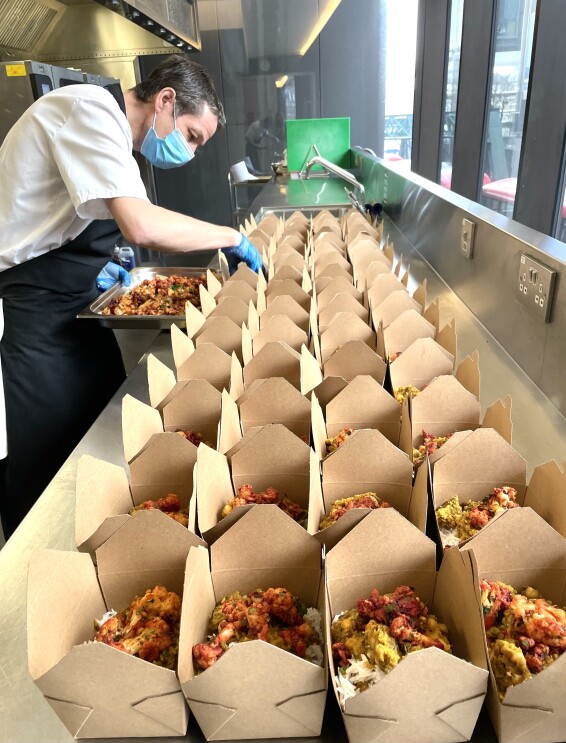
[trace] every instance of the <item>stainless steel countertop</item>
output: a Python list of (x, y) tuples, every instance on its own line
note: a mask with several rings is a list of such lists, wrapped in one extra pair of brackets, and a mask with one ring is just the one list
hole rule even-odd
[[(0, 743), (61, 743), (73, 740), (30, 678), (27, 668), (26, 635), (26, 576), (29, 557), (36, 548), (75, 550), (74, 531), (75, 476), (79, 456), (89, 454), (124, 467), (121, 431), (121, 399), (127, 393), (148, 403), (146, 355), (138, 365), (69, 458), (13, 536), (0, 552)], [(455, 318), (458, 338), (458, 361), (477, 348), (480, 361), (482, 410), (499, 398), (510, 394), (513, 399), (513, 445), (527, 460), (530, 473), (535, 465), (553, 458), (560, 462), (566, 460), (566, 420), (486, 331), (469, 311), (404, 239), (393, 224), (386, 220), (385, 231), (394, 241), (397, 255), (402, 253), (411, 266), (411, 273), (416, 283), (427, 277), (428, 300), (439, 297), (442, 323)], [(330, 692), (321, 740), (342, 743), (346, 737), (336, 704)], [(288, 205), (287, 194), (282, 191), (289, 183), (268, 184), (255, 204), (256, 208)], [(163, 332), (156, 337), (149, 350), (173, 369), (170, 334)], [(472, 741), (494, 743), (495, 737), (484, 709)], [(188, 736), (194, 741), (204, 740), (192, 717)], [(161, 740), (180, 741), (186, 738), (167, 738)]]

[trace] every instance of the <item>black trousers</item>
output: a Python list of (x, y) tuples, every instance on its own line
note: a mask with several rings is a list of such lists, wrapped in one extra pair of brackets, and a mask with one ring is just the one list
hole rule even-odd
[[(92, 240), (92, 232), (59, 250), (0, 273), (0, 295), (3, 299), (4, 334), (0, 342), (0, 349), (6, 409), (8, 457), (0, 463), (0, 514), (6, 539), (10, 536), (124, 380), (125, 374), (120, 351), (112, 330), (102, 327), (95, 321), (76, 319), (76, 315), (96, 296), (95, 282), (97, 274), (108, 259), (114, 241), (105, 232), (108, 224), (94, 223), (100, 241)], [(101, 249), (99, 253), (92, 249), (93, 244)], [(68, 505), (73, 511), (74, 502)]]

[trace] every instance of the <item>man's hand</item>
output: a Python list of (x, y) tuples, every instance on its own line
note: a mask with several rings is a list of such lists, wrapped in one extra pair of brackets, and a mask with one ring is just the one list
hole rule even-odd
[(242, 234), (239, 244), (236, 246), (228, 248), (223, 248), (222, 250), (227, 259), (230, 275), (236, 271), (239, 263), (243, 261), (256, 273), (263, 269), (263, 262), (260, 254), (253, 244)]
[(97, 289), (102, 292), (112, 288), (115, 284), (120, 283), (124, 286), (128, 287), (132, 283), (127, 270), (115, 263), (110, 261), (104, 267), (97, 277), (96, 282)]

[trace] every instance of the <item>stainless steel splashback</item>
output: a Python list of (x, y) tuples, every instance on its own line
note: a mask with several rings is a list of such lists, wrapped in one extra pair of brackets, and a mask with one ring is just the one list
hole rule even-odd
[[(357, 152), (357, 158), (368, 198), (384, 203), (384, 209), (407, 238), (533, 381), (562, 413), (566, 415), (566, 386), (563, 381), (566, 364), (566, 247), (564, 243), (531, 229), (412, 173), (399, 170), (393, 165)], [(558, 272), (550, 323), (545, 323), (526, 309), (516, 298), (521, 253), (524, 252)], [(476, 224), (473, 259), (468, 261), (459, 250), (463, 218), (471, 220)], [(444, 308), (443, 320), (450, 319), (450, 308)]]
[(0, 0), (0, 59), (4, 60), (28, 58), (69, 67), (76, 66), (86, 71), (123, 78), (123, 74), (115, 74), (122, 67), (128, 78), (126, 85), (135, 84), (132, 62), (135, 56), (201, 49), (196, 0), (129, 0), (125, 2), (121, 0)]

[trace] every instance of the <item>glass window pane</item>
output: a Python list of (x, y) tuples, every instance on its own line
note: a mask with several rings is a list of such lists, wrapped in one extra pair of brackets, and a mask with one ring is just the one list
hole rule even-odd
[(385, 106), (384, 159), (402, 161), (410, 169), (411, 157), (415, 72), (418, 0), (406, 0), (401, 3), (396, 0), (387, 0), (386, 5), (387, 20), (386, 31), (386, 81)]
[(450, 24), (447, 66), (442, 145), (441, 154), (441, 167), (440, 182), (443, 187), (450, 188), (452, 171), (454, 138), (459, 77), (462, 33), (463, 9), (463, 0), (452, 0), (450, 10)]
[(492, 78), (492, 85), (484, 147), (484, 172), (479, 202), (508, 216), (512, 216), (516, 189), (531, 56), (536, 0), (499, 0), (497, 10), (497, 33)]

